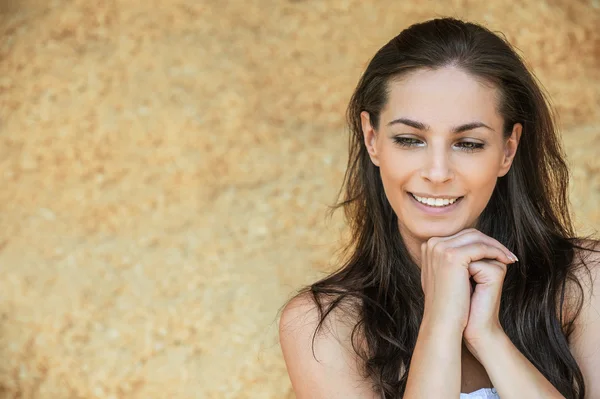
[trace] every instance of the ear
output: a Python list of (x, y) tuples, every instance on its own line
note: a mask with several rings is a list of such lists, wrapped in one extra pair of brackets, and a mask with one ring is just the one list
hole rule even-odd
[(509, 171), (515, 156), (520, 140), (522, 132), (522, 124), (518, 123), (515, 123), (510, 137), (506, 141), (504, 145), (504, 153), (498, 177), (505, 176)]
[(372, 161), (374, 165), (379, 166), (379, 161), (377, 153), (376, 143), (377, 139), (377, 133), (373, 127), (370, 120), (370, 114), (366, 111), (362, 111), (360, 115), (364, 141), (366, 147)]

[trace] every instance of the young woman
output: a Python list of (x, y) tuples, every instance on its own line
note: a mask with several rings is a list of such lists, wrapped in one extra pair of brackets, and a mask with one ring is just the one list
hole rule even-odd
[(350, 156), (344, 186), (344, 198), (335, 208), (343, 207), (353, 235), (347, 248), (347, 259), (338, 271), (304, 289), (285, 305), (279, 325), (281, 346), (294, 391), (298, 399), (419, 398), (600, 398), (600, 290), (598, 241), (575, 237), (568, 208), (568, 173), (549, 105), (534, 78), (508, 43), (484, 27), (450, 18), (440, 18), (410, 26), (377, 52), (361, 78), (349, 104)]

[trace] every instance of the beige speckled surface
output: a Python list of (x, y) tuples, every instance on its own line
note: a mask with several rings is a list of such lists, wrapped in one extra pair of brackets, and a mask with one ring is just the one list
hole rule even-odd
[(346, 158), (346, 138), (343, 117), (346, 103), (367, 60), (383, 43), (411, 23), (440, 14), (477, 19), (502, 32), (519, 48), (551, 95), (558, 111), (573, 174), (573, 201), (581, 230), (600, 226), (600, 6), (599, 0), (509, 1), (453, 1), (444, 6), (424, 6), (406, 1), (379, 2), (373, 7), (362, 1), (255, 1), (251, 2), (126, 0), (0, 0), (0, 170), (0, 398), (293, 398), (278, 345), (276, 312), (293, 291), (332, 267), (343, 226), (339, 212), (330, 222), (324, 217), (341, 184)]

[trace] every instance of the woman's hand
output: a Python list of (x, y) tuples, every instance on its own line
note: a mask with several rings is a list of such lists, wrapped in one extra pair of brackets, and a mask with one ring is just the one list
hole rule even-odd
[[(446, 237), (433, 237), (421, 245), (421, 281), (425, 297), (425, 306), (423, 322), (441, 324), (446, 328), (460, 330), (467, 343), (480, 339), (500, 326), (498, 316), (501, 289), (506, 270), (506, 265), (514, 262), (516, 258), (508, 249), (496, 240), (475, 229), (466, 229), (452, 236)], [(471, 298), (472, 289), (470, 281), (471, 276), (477, 285)]]
[[(463, 333), (463, 337), (466, 345), (470, 352), (479, 360), (477, 349), (479, 342), (491, 342), (489, 338), (503, 331), (499, 319), (499, 312), (503, 282), (507, 271), (507, 264), (494, 260), (473, 261), (469, 266), (469, 273), (475, 284), (475, 289), (471, 296), (470, 308), (468, 322)], [(511, 255), (511, 263), (518, 260), (512, 253)]]

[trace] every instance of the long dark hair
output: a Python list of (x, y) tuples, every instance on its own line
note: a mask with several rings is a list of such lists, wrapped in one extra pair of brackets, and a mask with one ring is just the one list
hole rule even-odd
[(480, 25), (451, 18), (438, 18), (410, 26), (382, 47), (373, 57), (358, 84), (348, 106), (347, 117), (350, 130), (349, 159), (342, 189), (331, 212), (342, 207), (351, 232), (342, 267), (322, 280), (300, 290), (299, 294), (310, 293), (319, 311), (320, 319), (315, 336), (328, 315), (336, 308), (352, 314), (356, 321), (352, 336), (354, 350), (364, 362), (364, 375), (372, 381), (374, 390), (384, 398), (401, 398), (404, 393), (411, 359), (423, 314), (424, 300), (419, 269), (410, 256), (398, 229), (398, 219), (386, 197), (378, 169), (371, 161), (364, 143), (360, 117), (362, 110), (369, 113), (374, 129), (378, 128), (380, 112), (387, 102), (389, 80), (420, 67), (432, 69), (453, 65), (500, 89), (498, 112), (503, 117), (505, 138), (510, 136), (514, 123), (522, 123), (523, 131), (519, 147), (509, 173), (499, 179), (489, 202), (479, 218), (477, 229), (501, 242), (518, 256), (520, 262), (509, 268), (504, 281), (499, 317), (502, 327), (515, 345), (566, 398), (584, 398), (585, 388), (582, 374), (568, 347), (574, 321), (582, 308), (583, 290), (575, 272), (575, 265), (585, 265), (584, 259), (574, 263), (575, 256), (585, 249), (575, 235), (569, 210), (568, 191), (569, 174), (558, 137), (553, 115), (543, 92), (521, 58), (506, 40)]

